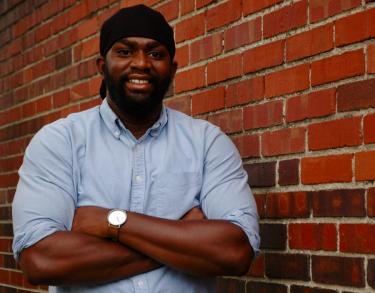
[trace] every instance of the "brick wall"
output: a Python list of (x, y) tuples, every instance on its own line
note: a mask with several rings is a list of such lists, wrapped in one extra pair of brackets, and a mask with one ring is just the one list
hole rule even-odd
[(109, 0), (93, 1), (53, 0), (1, 0), (0, 6), (0, 292), (27, 292), (41, 289), (25, 282), (11, 255), (11, 203), (24, 150), (32, 135), (43, 125), (73, 112), (99, 104), (98, 89), (101, 80), (96, 71), (95, 61), (98, 51), (98, 31), (102, 22), (120, 7), (142, 2), (159, 9), (174, 26), (179, 66), (172, 93), (165, 102), (170, 106), (218, 125), (231, 137), (242, 155), (250, 183), (256, 196), (261, 220), (262, 252), (245, 278), (220, 280), (221, 292), (324, 293), (370, 292), (375, 290), (375, 10), (375, 2), (370, 0), (169, 0), (123, 1)]

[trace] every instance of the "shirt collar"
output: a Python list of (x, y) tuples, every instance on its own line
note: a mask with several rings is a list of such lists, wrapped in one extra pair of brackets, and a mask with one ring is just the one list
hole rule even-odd
[[(105, 98), (102, 103), (100, 107), (100, 114), (104, 122), (112, 134), (117, 138), (119, 138), (122, 130), (128, 131), (117, 116), (110, 107), (108, 103), (107, 98)], [(161, 114), (158, 120), (148, 129), (143, 137), (145, 137), (149, 134), (154, 137), (159, 135), (168, 121), (168, 114), (167, 109), (163, 104)]]

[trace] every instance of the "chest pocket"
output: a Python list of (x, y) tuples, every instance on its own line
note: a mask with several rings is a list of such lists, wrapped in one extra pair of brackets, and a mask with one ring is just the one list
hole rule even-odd
[(155, 183), (155, 191), (157, 207), (157, 213), (159, 217), (170, 219), (179, 219), (188, 211), (193, 207), (199, 205), (199, 198), (202, 181), (200, 173), (196, 172), (166, 172), (156, 178)]

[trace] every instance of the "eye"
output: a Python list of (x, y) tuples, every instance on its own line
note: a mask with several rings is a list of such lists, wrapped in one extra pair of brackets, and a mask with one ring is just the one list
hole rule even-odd
[(161, 59), (163, 58), (165, 54), (163, 52), (159, 51), (151, 51), (149, 52), (149, 56), (151, 56), (153, 58), (157, 59)]
[(130, 49), (126, 48), (121, 48), (123, 49), (118, 49), (117, 52), (120, 56), (129, 56), (133, 53), (132, 52)]

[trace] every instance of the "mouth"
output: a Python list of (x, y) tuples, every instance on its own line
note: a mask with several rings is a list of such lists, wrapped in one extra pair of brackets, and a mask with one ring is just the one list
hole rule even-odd
[(133, 92), (148, 92), (152, 90), (152, 84), (150, 80), (145, 78), (141, 78), (131, 77), (125, 83), (126, 88), (130, 91)]

